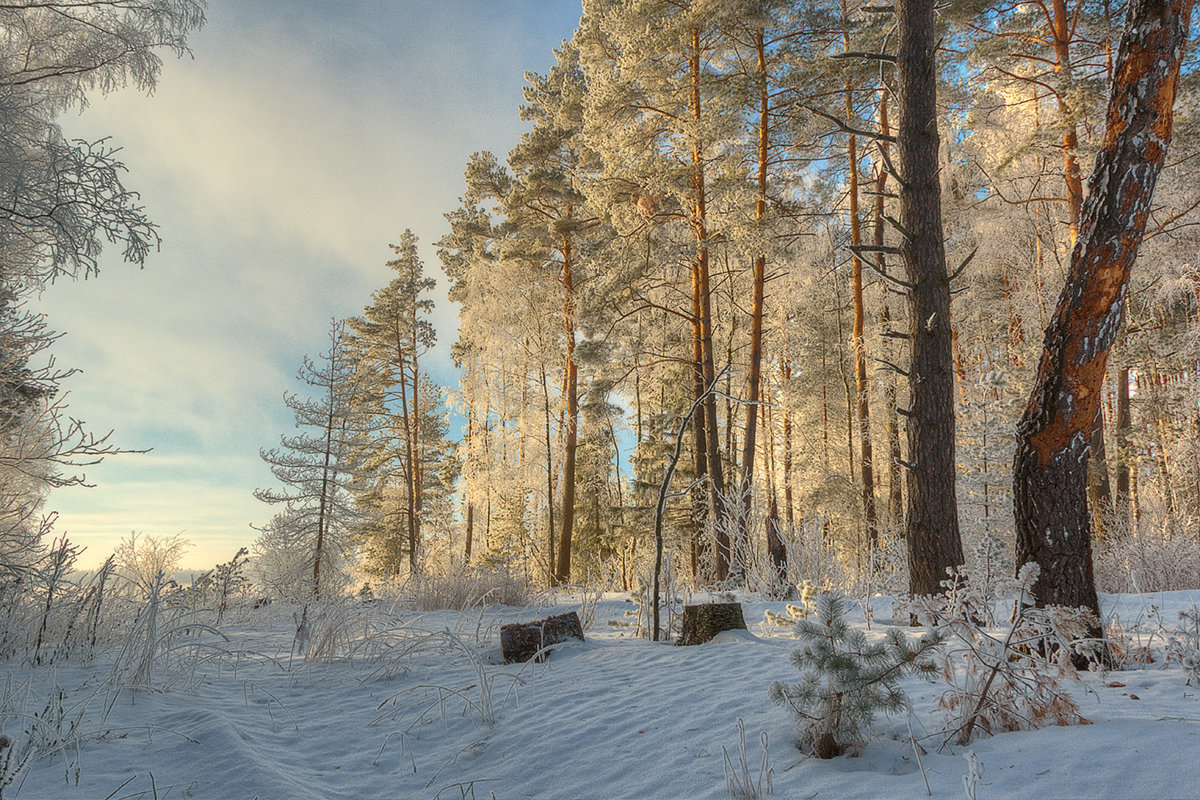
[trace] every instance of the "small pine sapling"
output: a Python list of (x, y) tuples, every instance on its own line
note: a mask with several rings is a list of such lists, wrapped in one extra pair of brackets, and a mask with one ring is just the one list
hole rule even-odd
[(891, 629), (883, 642), (869, 644), (862, 630), (852, 627), (846, 619), (847, 603), (843, 596), (824, 593), (817, 601), (816, 619), (802, 619), (796, 623), (796, 632), (804, 645), (790, 656), (793, 663), (803, 673), (799, 683), (793, 684), (777, 681), (770, 688), (769, 697), (775, 704), (789, 707), (800, 720), (798, 747), (821, 758), (833, 758), (866, 743), (875, 713), (901, 711), (909, 705), (898, 681), (908, 673), (932, 677), (937, 671), (934, 655), (941, 646), (940, 636), (934, 631), (914, 646), (900, 629)]

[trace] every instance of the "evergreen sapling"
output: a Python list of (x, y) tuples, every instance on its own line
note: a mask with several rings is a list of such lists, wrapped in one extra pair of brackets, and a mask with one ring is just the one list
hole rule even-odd
[(882, 643), (868, 643), (862, 630), (852, 627), (846, 619), (847, 603), (843, 596), (825, 593), (817, 601), (816, 618), (799, 619), (795, 629), (804, 646), (792, 652), (791, 661), (802, 673), (800, 682), (792, 685), (778, 680), (770, 688), (769, 696), (775, 704), (789, 707), (800, 720), (798, 747), (821, 758), (832, 758), (867, 743), (875, 714), (880, 711), (887, 713), (902, 711), (908, 707), (908, 700), (898, 683), (907, 673), (933, 677), (938, 670), (933, 655), (941, 648), (941, 636), (934, 631), (913, 645), (901, 629), (891, 629)]

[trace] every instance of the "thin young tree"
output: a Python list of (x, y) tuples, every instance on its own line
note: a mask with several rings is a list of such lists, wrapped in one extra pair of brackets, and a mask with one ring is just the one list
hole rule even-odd
[(329, 333), (330, 349), (315, 362), (305, 357), (297, 379), (314, 393), (310, 398), (285, 392), (284, 403), (295, 415), (296, 426), (303, 432), (281, 438), (281, 447), (261, 450), (261, 456), (283, 488), (256, 489), (255, 496), (265, 503), (283, 506), (297, 537), (303, 544), (305, 561), (310, 565), (311, 596), (320, 598), (329, 581), (322, 576), (333, 572), (350, 549), (364, 514), (355, 504), (350, 487), (367, 472), (361, 462), (362, 442), (368, 418), (364, 414), (360, 383), (346, 344), (346, 330), (343, 322), (333, 321)]

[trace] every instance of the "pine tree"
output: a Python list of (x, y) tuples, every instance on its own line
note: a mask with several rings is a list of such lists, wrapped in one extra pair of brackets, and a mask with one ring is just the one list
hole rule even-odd
[(936, 43), (933, 0), (899, 0), (896, 5), (897, 29), (896, 75), (899, 116), (896, 135), (899, 175), (901, 254), (907, 276), (909, 313), (908, 340), (911, 356), (909, 375), (908, 455), (909, 465), (906, 539), (909, 556), (911, 594), (920, 595), (936, 594), (947, 568), (954, 568), (963, 563), (956, 494), (954, 383), (949, 273), (946, 266), (938, 158), (939, 146), (936, 100)]
[(354, 537), (365, 515), (355, 505), (351, 487), (367, 475), (360, 457), (369, 419), (362, 413), (362, 387), (346, 345), (345, 324), (333, 321), (329, 334), (330, 348), (316, 363), (305, 356), (297, 378), (314, 392), (313, 398), (285, 393), (283, 402), (294, 414), (299, 434), (281, 437), (281, 447), (262, 450), (260, 454), (284, 489), (256, 489), (255, 496), (265, 503), (284, 506), (291, 537), (302, 546), (304, 562), (310, 568), (312, 597), (320, 597), (328, 587), (329, 576), (351, 551)]
[(1037, 378), (1021, 419), (1013, 471), (1017, 534), (1017, 565), (1036, 561), (1042, 573), (1033, 590), (1038, 604), (1086, 608), (1099, 614), (1091, 552), (1092, 528), (1086, 501), (1087, 462), (1092, 428), (1098, 409), (1108, 354), (1120, 328), (1130, 271), (1143, 237), (1156, 184), (1172, 134), (1173, 108), (1192, 7), (1190, 0), (1135, 0), (1128, 7), (1126, 26), (1117, 55), (1106, 120), (1106, 136), (1088, 184), (1079, 237), (1059, 302), (1046, 333)]
[(401, 568), (400, 553), (406, 553), (409, 572), (418, 572), (429, 453), (440, 453), (444, 432), (430, 439), (429, 430), (443, 414), (441, 399), (421, 370), (422, 358), (436, 342), (436, 331), (428, 318), (434, 302), (425, 295), (435, 287), (435, 280), (424, 276), (423, 264), (417, 253), (417, 238), (407, 229), (397, 244), (390, 245), (397, 257), (387, 263), (397, 276), (384, 287), (374, 293), (362, 316), (348, 321), (355, 361), (369, 392), (369, 407), (363, 410), (374, 418), (368, 451), (362, 456), (373, 472), (373, 485), (359, 495), (362, 503), (370, 510), (372, 522), (362, 531), (368, 542), (369, 568), (378, 574), (397, 574)]
[(933, 657), (941, 644), (941, 637), (934, 632), (913, 646), (901, 629), (892, 628), (883, 642), (868, 644), (864, 631), (851, 626), (846, 617), (846, 600), (838, 594), (822, 594), (817, 601), (816, 618), (807, 617), (796, 621), (795, 630), (804, 645), (790, 655), (793, 665), (803, 672), (800, 683), (790, 685), (778, 680), (770, 688), (769, 697), (775, 704), (788, 707), (800, 718), (800, 747), (820, 758), (834, 758), (866, 743), (875, 714), (898, 712), (907, 707), (907, 699), (898, 682), (907, 674), (933, 675), (938, 669)]
[(581, 190), (585, 160), (589, 157), (581, 138), (584, 85), (577, 49), (566, 43), (556, 54), (557, 64), (545, 75), (528, 74), (522, 118), (534, 124), (507, 158), (512, 179), (506, 183), (510, 190), (499, 200), (511, 232), (504, 245), (505, 257), (530, 260), (549, 272), (560, 286), (564, 360), (561, 395), (565, 405), (561, 489), (561, 524), (553, 575), (555, 584), (570, 580), (575, 512), (576, 470), (580, 418), (578, 345), (582, 271), (587, 252), (586, 232), (598, 225)]
[[(722, 30), (737, 11), (728, 5), (706, 2), (588, 0), (577, 38), (589, 89), (585, 113), (585, 138), (603, 159), (603, 175), (596, 181), (601, 203), (614, 204), (623, 193), (625, 209), (612, 209), (630, 222), (676, 223), (690, 234), (690, 313), (677, 297), (675, 311), (691, 323), (693, 397), (701, 397), (716, 375), (715, 317), (711, 262), (715, 220), (709, 209), (725, 141), (736, 140), (739, 121), (729, 83), (716, 67), (723, 43)], [(729, 578), (729, 526), (716, 397), (711, 393), (694, 421), (696, 477), (705, 477), (716, 540), (715, 578)]]

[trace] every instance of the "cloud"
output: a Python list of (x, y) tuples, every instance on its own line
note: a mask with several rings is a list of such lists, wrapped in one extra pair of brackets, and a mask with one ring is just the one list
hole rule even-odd
[(255, 459), (235, 460), (193, 456), (168, 458), (150, 454), (112, 458), (92, 475), (102, 481), (103, 488), (74, 488), (58, 491), (53, 502), (60, 514), (57, 529), (74, 543), (87, 548), (78, 565), (86, 570), (100, 565), (113, 550), (117, 542), (134, 530), (151, 535), (182, 534), (196, 546), (188, 553), (185, 566), (203, 569), (230, 558), (239, 547), (250, 546), (257, 535), (247, 522), (269, 516), (269, 511), (246, 490), (247, 471), (256, 469)]
[(517, 141), (523, 70), (549, 67), (552, 47), (571, 33), (580, 5), (569, 0), (445, 0), (252, 3), (212, 0), (208, 25), (193, 41), (196, 58), (167, 62), (155, 96), (124, 91), (96, 100), (83, 115), (62, 120), (68, 136), (113, 137), (129, 167), (128, 185), (139, 190), (165, 241), (141, 273), (117, 262), (119, 254), (107, 253), (100, 280), (51, 287), (40, 302), (54, 327), (68, 334), (55, 348), (60, 364), (85, 369), (69, 381), (71, 412), (101, 432), (115, 427), (118, 444), (156, 449), (150, 456), (120, 458), (93, 471), (98, 488), (58, 493), (50, 501), (63, 511), (62, 528), (105, 552), (130, 530), (175, 533), (225, 548), (249, 535), (247, 522), (268, 520), (270, 511), (250, 495), (271, 477), (257, 454), (294, 426), (282, 403), (303, 355), (325, 351), (329, 319), (359, 312), (373, 290), (390, 280), (388, 244), (407, 226), (420, 237), (428, 273), (439, 280), (439, 347), (429, 364), (440, 377), (450, 378), (456, 311), (444, 300), (445, 280), (436, 261), (434, 243), (447, 228), (442, 215), (456, 206), (467, 156), (480, 148), (503, 154)]

